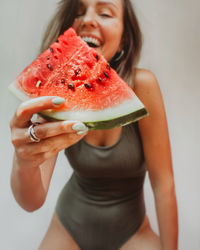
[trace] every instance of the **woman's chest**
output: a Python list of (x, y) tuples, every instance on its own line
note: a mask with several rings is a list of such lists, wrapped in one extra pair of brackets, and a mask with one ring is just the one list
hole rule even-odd
[(112, 146), (113, 145), (120, 139), (122, 131), (122, 127), (119, 127), (115, 128), (107, 130), (94, 130), (89, 131), (87, 135), (85, 136), (83, 140), (84, 140), (89, 144), (93, 146), (97, 146), (104, 147)]
[(93, 141), (89, 141), (84, 139), (80, 141), (76, 144), (65, 150), (65, 152), (72, 167), (76, 171), (80, 174), (86, 177), (97, 178), (128, 178), (133, 177), (139, 173), (142, 169), (141, 166), (144, 161), (143, 149), (140, 136), (136, 127), (132, 125), (123, 127), (117, 137), (115, 137), (113, 141), (109, 141), (111, 144), (107, 146), (99, 146), (99, 144), (95, 145)]

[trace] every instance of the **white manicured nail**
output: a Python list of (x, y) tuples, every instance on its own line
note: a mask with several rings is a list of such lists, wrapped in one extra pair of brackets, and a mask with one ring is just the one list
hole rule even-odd
[(52, 103), (56, 105), (59, 105), (64, 103), (65, 101), (65, 99), (60, 97), (54, 97), (56, 98), (52, 99)]
[(88, 128), (81, 122), (79, 122), (75, 123), (72, 127), (72, 129), (78, 131), (82, 131)]
[(86, 130), (81, 130), (76, 133), (79, 135), (85, 134), (88, 130), (88, 128), (84, 129)]
[(66, 120), (61, 123), (64, 125), (68, 125), (73, 123), (74, 124), (80, 121), (67, 120)]

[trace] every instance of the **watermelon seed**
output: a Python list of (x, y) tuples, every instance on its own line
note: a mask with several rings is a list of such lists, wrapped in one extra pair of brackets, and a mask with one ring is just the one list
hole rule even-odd
[(65, 80), (63, 78), (61, 81), (62, 84), (65, 84)]
[(75, 72), (76, 77), (81, 71), (81, 69), (79, 67)]
[(52, 49), (50, 46), (49, 50), (53, 53), (54, 53), (53, 47)]
[(50, 64), (47, 64), (47, 66), (52, 72), (53, 68)]
[(90, 83), (84, 83), (84, 86), (88, 89), (90, 89), (92, 87)]
[(68, 86), (68, 88), (74, 90), (74, 85), (71, 83), (69, 83)]
[(104, 73), (105, 77), (108, 78), (109, 78), (108, 74), (105, 72)]
[(46, 59), (49, 60), (51, 58), (47, 56)]
[(69, 44), (65, 41), (61, 41), (66, 45), (67, 45)]
[(41, 80), (38, 80), (36, 84), (36, 87), (39, 88), (41, 84)]
[(96, 56), (97, 62), (99, 59), (99, 55), (97, 53)]
[(60, 53), (62, 53), (62, 50), (59, 48), (57, 48), (57, 51)]
[(102, 78), (100, 77), (97, 79), (101, 82), (102, 82)]
[(107, 69), (110, 69), (111, 67), (109, 63), (107, 65)]

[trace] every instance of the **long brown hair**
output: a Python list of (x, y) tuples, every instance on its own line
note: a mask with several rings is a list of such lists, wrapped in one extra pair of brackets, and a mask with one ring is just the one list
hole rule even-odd
[[(142, 36), (138, 21), (134, 10), (130, 0), (123, 0), (124, 16), (124, 30), (122, 42), (122, 49), (124, 50), (124, 54), (120, 60), (116, 60), (117, 54), (111, 59), (110, 64), (129, 85), (133, 88), (133, 72), (139, 60), (141, 52), (142, 44)], [(48, 48), (51, 44), (57, 40), (58, 36), (70, 27), (71, 27), (76, 17), (77, 7), (80, 0), (60, 0), (57, 7), (56, 11), (54, 15), (50, 21), (44, 34), (40, 50), (40, 54), (41, 53)]]

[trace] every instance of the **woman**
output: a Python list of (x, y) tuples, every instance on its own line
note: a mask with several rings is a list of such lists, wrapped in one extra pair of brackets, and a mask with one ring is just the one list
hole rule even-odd
[[(141, 35), (137, 20), (129, 0), (108, 0), (104, 1), (94, 0), (62, 0), (56, 13), (48, 27), (42, 45), (41, 52), (48, 47), (65, 30), (71, 26), (75, 29), (78, 35), (87, 42), (89, 37), (95, 38), (90, 46), (95, 46), (97, 51), (103, 55), (133, 89), (136, 94), (147, 108), (149, 115), (135, 123), (122, 127), (101, 131), (88, 131), (84, 124), (78, 121), (56, 122), (44, 122), (34, 127), (33, 135), (39, 142), (33, 142), (33, 138), (30, 138), (30, 129), (32, 115), (42, 110), (56, 107), (64, 102), (63, 98), (55, 97), (45, 97), (25, 102), (19, 106), (11, 122), (12, 140), (15, 150), (11, 180), (11, 186), (17, 202), (27, 211), (33, 211), (41, 207), (46, 197), (58, 152), (64, 149), (70, 163), (75, 170), (60, 194), (50, 226), (38, 250), (65, 249), (104, 250), (177, 250), (178, 227), (177, 222), (177, 209), (169, 139), (166, 116), (162, 98), (158, 83), (154, 75), (148, 70), (135, 68), (141, 49)], [(154, 195), (160, 235), (156, 235), (151, 228), (145, 209), (143, 195), (143, 186), (146, 170), (148, 171)], [(147, 169), (145, 168), (144, 161), (146, 162)]]

